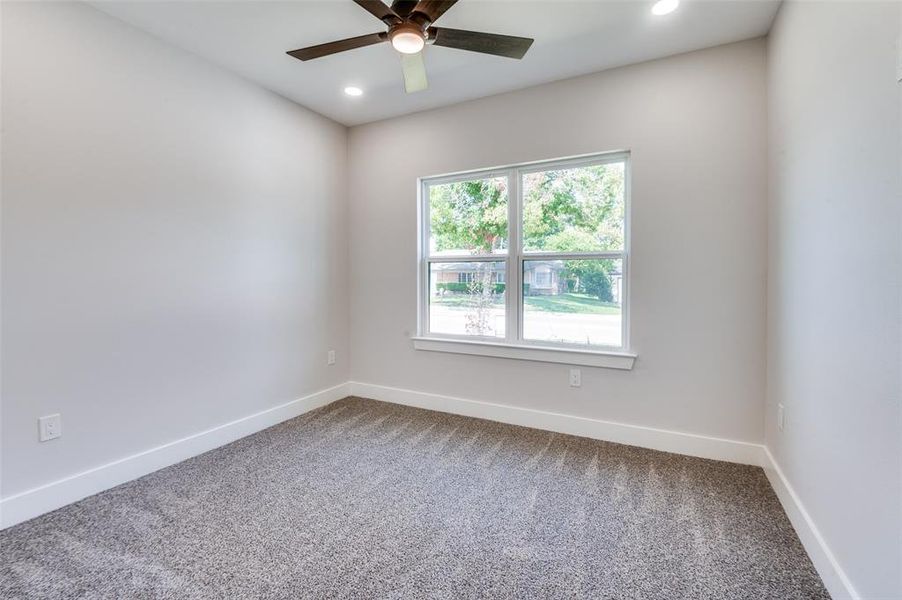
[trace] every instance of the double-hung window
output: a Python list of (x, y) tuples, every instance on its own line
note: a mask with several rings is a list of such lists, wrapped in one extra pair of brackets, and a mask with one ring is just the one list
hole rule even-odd
[(629, 154), (620, 152), (421, 179), (420, 201), (419, 341), (446, 340), (516, 348), (624, 353), (628, 347), (628, 240)]

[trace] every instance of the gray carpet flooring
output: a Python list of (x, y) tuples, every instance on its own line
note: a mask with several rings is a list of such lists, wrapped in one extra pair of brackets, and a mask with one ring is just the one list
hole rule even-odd
[(0, 596), (7, 598), (423, 598), (811, 599), (829, 598), (761, 469), (664, 453), (350, 397), (205, 454), (0, 532)]

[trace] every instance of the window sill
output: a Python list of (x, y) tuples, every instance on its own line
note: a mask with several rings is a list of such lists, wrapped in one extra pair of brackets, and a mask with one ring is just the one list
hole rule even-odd
[(627, 370), (632, 370), (637, 355), (631, 353), (611, 351), (599, 351), (541, 346), (529, 346), (480, 341), (457, 340), (427, 337), (413, 337), (414, 349), (420, 350), (495, 357), (522, 360)]

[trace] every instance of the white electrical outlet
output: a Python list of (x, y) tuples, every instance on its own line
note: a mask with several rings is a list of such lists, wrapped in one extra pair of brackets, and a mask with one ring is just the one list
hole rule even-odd
[(570, 370), (569, 383), (571, 387), (581, 387), (581, 369), (572, 368)]
[(777, 411), (777, 426), (778, 430), (782, 432), (784, 430), (785, 416), (785, 412), (783, 404), (778, 404)]
[(61, 418), (60, 414), (54, 414), (39, 418), (39, 440), (42, 442), (51, 440), (61, 436)]
[(334, 365), (336, 362), (336, 354), (335, 350), (329, 350), (327, 356), (327, 364), (330, 365)]

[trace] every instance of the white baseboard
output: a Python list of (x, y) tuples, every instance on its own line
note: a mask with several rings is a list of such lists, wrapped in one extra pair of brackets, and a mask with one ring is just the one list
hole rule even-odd
[(793, 489), (782, 470), (766, 446), (764, 452), (765, 463), (763, 467), (768, 478), (787, 515), (823, 582), (834, 600), (848, 599), (857, 600), (861, 598), (848, 578), (824, 539), (812, 518)]
[(238, 439), (348, 396), (348, 384), (344, 383), (298, 399), (162, 445), (14, 495), (0, 500), (0, 529), (11, 526), (150, 473), (208, 451)]
[(764, 447), (758, 444), (613, 422), (447, 396), (386, 386), (356, 382), (349, 382), (351, 395), (394, 403), (528, 427), (698, 457), (757, 466), (763, 466)]

